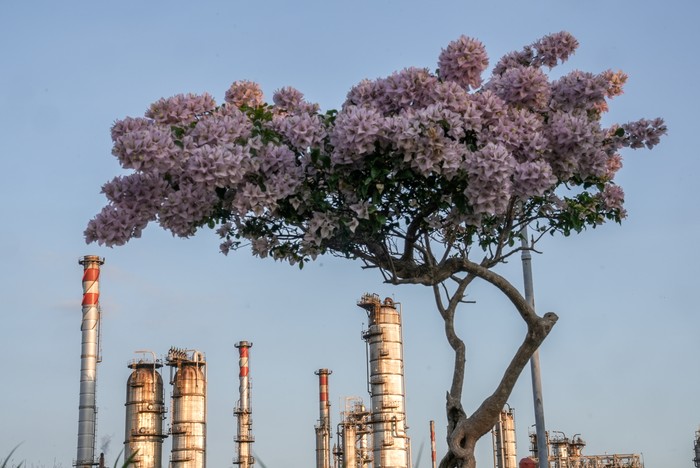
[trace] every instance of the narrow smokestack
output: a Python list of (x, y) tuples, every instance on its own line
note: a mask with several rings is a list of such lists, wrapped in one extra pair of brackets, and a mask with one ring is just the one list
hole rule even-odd
[(242, 341), (234, 345), (239, 349), (239, 389), (240, 399), (233, 413), (238, 417), (237, 432), (237, 436), (235, 439), (237, 446), (238, 456), (232, 463), (239, 465), (243, 468), (248, 468), (253, 466), (255, 462), (252, 452), (252, 444), (254, 440), (252, 433), (252, 426), (250, 396), (249, 365), (248, 361), (249, 357), (249, 349), (253, 344), (246, 341)]
[(99, 339), (100, 319), (99, 296), (99, 283), (100, 267), (105, 261), (99, 257), (90, 255), (79, 260), (79, 264), (84, 267), (82, 283), (83, 290), (81, 331), (82, 335), (79, 410), (77, 453), (75, 466), (79, 468), (93, 467), (95, 463), (96, 412), (96, 378), (97, 364), (99, 360)]
[(331, 452), (330, 445), (331, 435), (330, 408), (328, 384), (328, 376), (333, 372), (327, 369), (320, 369), (314, 373), (319, 376), (319, 422), (316, 428), (316, 464), (317, 468), (330, 468), (331, 464)]
[(435, 421), (431, 419), (430, 424), (430, 432), (431, 448), (431, 452), (432, 468), (436, 468), (437, 466), (436, 446), (435, 427)]

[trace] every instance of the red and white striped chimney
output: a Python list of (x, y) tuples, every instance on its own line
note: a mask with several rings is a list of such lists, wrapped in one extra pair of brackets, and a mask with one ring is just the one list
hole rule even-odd
[(78, 261), (84, 268), (82, 283), (83, 290), (81, 331), (82, 335), (79, 410), (79, 419), (77, 453), (75, 466), (79, 468), (89, 468), (95, 465), (96, 409), (96, 380), (97, 364), (99, 360), (99, 332), (100, 326), (99, 285), (100, 267), (105, 261), (98, 256), (88, 255)]
[(249, 349), (253, 344), (244, 340), (234, 345), (239, 349), (239, 389), (240, 399), (234, 411), (238, 419), (237, 430), (237, 435), (235, 439), (237, 445), (238, 457), (232, 462), (244, 468), (251, 468), (254, 464), (254, 458), (252, 455), (252, 444), (254, 440), (252, 433), (250, 394), (249, 367)]
[(327, 369), (323, 368), (314, 373), (319, 376), (319, 422), (316, 428), (316, 468), (331, 468), (331, 450), (330, 443), (331, 437), (330, 408), (328, 384), (328, 376), (333, 372)]

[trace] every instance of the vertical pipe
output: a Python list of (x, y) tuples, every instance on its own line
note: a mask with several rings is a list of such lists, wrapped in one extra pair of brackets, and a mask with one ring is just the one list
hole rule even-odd
[(436, 468), (437, 466), (436, 446), (435, 429), (435, 421), (431, 419), (430, 424), (430, 432), (431, 450), (431, 454), (432, 468)]
[[(549, 466), (548, 457), (548, 450), (545, 432), (545, 420), (539, 356), (539, 350), (536, 350), (530, 359), (536, 432), (537, 436), (538, 462), (539, 468), (546, 468)], [(525, 298), (531, 307), (535, 308), (533, 282), (531, 264), (531, 256), (528, 238), (527, 226), (523, 226), (521, 231), (522, 261), (524, 284)]]
[(96, 463), (94, 456), (96, 429), (96, 381), (97, 365), (99, 357), (99, 328), (100, 324), (99, 291), (99, 284), (100, 266), (105, 262), (99, 256), (88, 255), (78, 261), (84, 268), (82, 283), (83, 290), (81, 331), (82, 335), (80, 385), (78, 438), (75, 467), (81, 468), (93, 467)]
[(330, 446), (331, 429), (330, 416), (330, 408), (328, 384), (328, 376), (333, 372), (324, 368), (315, 372), (319, 377), (319, 422), (315, 429), (316, 431), (316, 464), (317, 468), (330, 468), (331, 459)]
[(371, 415), (373, 450), (373, 463), (375, 468), (407, 468), (410, 464), (409, 438), (406, 432), (405, 395), (403, 369), (403, 348), (401, 324), (401, 315), (396, 308), (392, 299), (387, 297), (382, 303), (376, 294), (365, 294), (357, 304), (368, 312), (369, 325), (363, 336), (369, 346), (369, 361), (371, 396)]
[(239, 401), (233, 413), (237, 416), (237, 436), (235, 440), (237, 447), (238, 456), (233, 463), (239, 465), (243, 468), (248, 468), (253, 466), (255, 461), (252, 455), (252, 443), (254, 439), (252, 435), (252, 426), (250, 396), (249, 365), (249, 348), (252, 347), (252, 343), (245, 341), (241, 341), (234, 346), (239, 349)]

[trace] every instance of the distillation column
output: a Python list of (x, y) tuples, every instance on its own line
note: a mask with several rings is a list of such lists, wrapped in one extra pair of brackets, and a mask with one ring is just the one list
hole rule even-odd
[(93, 467), (96, 463), (94, 457), (96, 430), (96, 382), (97, 364), (100, 360), (99, 353), (100, 324), (99, 285), (100, 267), (105, 261), (97, 256), (84, 256), (78, 263), (84, 267), (82, 282), (83, 289), (81, 330), (82, 334), (79, 410), (77, 453), (75, 466), (79, 468)]
[(503, 409), (500, 414), (498, 423), (494, 427), (492, 432), (494, 452), (494, 464), (496, 468), (518, 468), (516, 445), (514, 415), (514, 410), (509, 407), (507, 409)]
[(315, 427), (316, 437), (316, 468), (331, 468), (331, 449), (330, 445), (331, 435), (330, 408), (328, 384), (328, 376), (333, 372), (324, 368), (315, 372), (319, 377), (319, 424)]
[(363, 336), (369, 348), (369, 379), (371, 399), (371, 418), (373, 438), (373, 459), (375, 468), (407, 468), (410, 463), (410, 452), (409, 438), (406, 433), (405, 397), (403, 367), (403, 353), (401, 317), (391, 298), (386, 298), (382, 304), (377, 294), (365, 294), (357, 304), (368, 312), (369, 325)]
[(162, 449), (163, 439), (167, 436), (163, 435), (163, 417), (165, 412), (163, 382), (161, 375), (157, 369), (162, 368), (162, 363), (154, 357), (152, 361), (146, 360), (133, 360), (128, 366), (132, 371), (127, 381), (126, 392), (126, 414), (124, 459), (127, 460), (134, 455), (133, 468), (162, 468)]
[(235, 439), (238, 455), (237, 459), (234, 459), (233, 463), (239, 465), (243, 468), (248, 468), (253, 466), (255, 462), (252, 452), (252, 444), (254, 440), (252, 433), (251, 407), (250, 394), (251, 387), (249, 377), (249, 348), (252, 347), (252, 343), (245, 341), (241, 341), (234, 346), (239, 349), (239, 390), (240, 398), (234, 412), (237, 417), (237, 435)]
[(203, 352), (171, 348), (166, 359), (167, 365), (171, 367), (171, 375), (170, 382), (173, 387), (172, 400), (172, 413), (171, 428), (172, 440), (170, 468), (205, 468), (206, 464), (206, 363)]

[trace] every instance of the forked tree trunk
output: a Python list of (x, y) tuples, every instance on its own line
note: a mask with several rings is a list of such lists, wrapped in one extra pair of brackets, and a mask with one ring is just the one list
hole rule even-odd
[(452, 385), (447, 395), (447, 437), (448, 451), (439, 464), (439, 468), (476, 468), (476, 461), (474, 452), (477, 441), (492, 429), (497, 422), (501, 411), (505, 405), (517, 380), (532, 356), (547, 336), (558, 319), (556, 314), (549, 312), (540, 317), (518, 291), (504, 278), (487, 269), (469, 262), (469, 274), (484, 279), (495, 286), (509, 298), (528, 327), (524, 340), (512, 358), (496, 388), (471, 415), (467, 415), (461, 404), (466, 358), (466, 347), (454, 328), (454, 318), (457, 307), (463, 300), (466, 287), (473, 278), (468, 277), (460, 281), (456, 291), (449, 299), (447, 307), (443, 305), (439, 287), (435, 286), (434, 291), (437, 307), (445, 322), (445, 332), (449, 343), (455, 352), (455, 358)]

